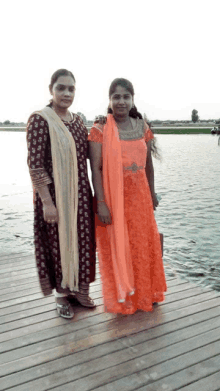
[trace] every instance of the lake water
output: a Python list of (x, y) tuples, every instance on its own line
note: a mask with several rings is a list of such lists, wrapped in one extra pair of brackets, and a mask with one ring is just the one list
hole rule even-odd
[[(179, 274), (191, 280), (210, 286), (215, 289), (220, 290), (220, 160), (220, 149), (217, 142), (217, 137), (209, 135), (156, 135), (163, 159), (161, 163), (154, 159), (155, 175), (155, 185), (157, 193), (161, 195), (160, 205), (155, 213), (159, 229), (164, 235), (164, 262), (168, 275)], [(26, 134), (22, 132), (0, 132), (0, 253), (23, 252), (28, 253), (34, 251), (33, 244), (33, 212), (32, 189), (27, 166)], [(91, 179), (90, 169), (88, 175)]]

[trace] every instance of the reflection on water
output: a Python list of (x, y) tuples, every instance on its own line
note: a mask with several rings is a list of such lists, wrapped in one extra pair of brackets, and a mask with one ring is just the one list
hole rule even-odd
[[(157, 137), (163, 158), (162, 162), (154, 161), (156, 190), (162, 197), (160, 205), (155, 214), (160, 232), (164, 233), (164, 262), (168, 273), (178, 273), (220, 290), (220, 220), (219, 216), (220, 206), (220, 148), (217, 144), (217, 139), (210, 135), (158, 135)], [(7, 252), (33, 252), (33, 213), (32, 190), (26, 162), (27, 157), (25, 133), (0, 132), (0, 163), (1, 167), (0, 206), (0, 253)]]

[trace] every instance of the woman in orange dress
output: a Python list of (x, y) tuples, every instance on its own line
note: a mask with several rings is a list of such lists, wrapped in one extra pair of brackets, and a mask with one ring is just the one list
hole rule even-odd
[(132, 314), (137, 310), (152, 311), (153, 303), (163, 301), (166, 284), (162, 258), (160, 238), (154, 215), (154, 210), (158, 204), (154, 188), (154, 174), (151, 153), (151, 141), (154, 137), (148, 126), (134, 105), (134, 90), (131, 82), (123, 78), (114, 80), (111, 84), (109, 92), (109, 106), (106, 124), (94, 123), (88, 138), (93, 185), (97, 202), (96, 225), (96, 239), (104, 299), (105, 311), (115, 313)]

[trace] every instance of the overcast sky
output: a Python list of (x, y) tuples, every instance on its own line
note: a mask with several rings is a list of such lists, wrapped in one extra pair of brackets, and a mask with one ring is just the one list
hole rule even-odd
[(145, 112), (150, 120), (161, 119), (190, 119), (192, 109), (197, 109), (201, 119), (220, 117), (219, 60), (219, 44), (220, 28), (219, 24), (220, 0), (112, 0), (108, 1), (104, 0), (0, 0), (0, 14), (1, 60), (0, 121), (26, 121), (33, 110), (44, 107), (50, 98), (48, 87), (52, 73), (61, 67), (72, 71), (76, 79), (76, 95), (71, 110), (75, 112), (83, 112), (89, 120), (98, 114), (105, 114), (108, 103), (108, 91), (111, 81), (117, 77), (127, 78), (133, 83), (135, 91), (135, 103), (141, 113)]

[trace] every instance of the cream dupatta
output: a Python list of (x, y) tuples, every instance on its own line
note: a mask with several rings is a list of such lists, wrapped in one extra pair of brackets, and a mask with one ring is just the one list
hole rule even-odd
[(52, 162), (55, 187), (56, 203), (59, 219), (58, 226), (61, 261), (62, 273), (62, 281), (61, 286), (64, 288), (68, 288), (72, 291), (79, 291), (79, 285), (78, 277), (79, 265), (78, 242), (77, 224), (78, 202), (78, 172), (76, 148), (74, 139), (58, 115), (49, 107), (45, 107), (43, 110), (36, 112), (46, 120), (49, 126), (49, 131), (51, 143)]

